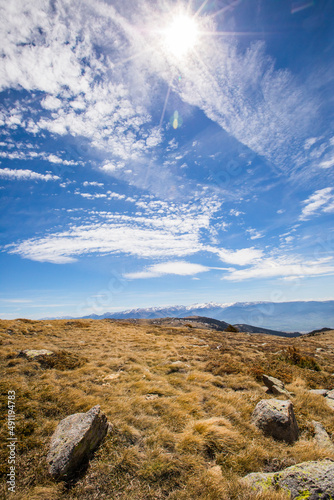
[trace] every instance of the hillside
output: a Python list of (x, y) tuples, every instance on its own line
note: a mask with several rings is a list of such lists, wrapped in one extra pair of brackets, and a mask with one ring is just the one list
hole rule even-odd
[[(223, 332), (230, 326), (229, 323), (211, 318), (200, 316), (189, 316), (184, 318), (176, 317), (170, 317), (150, 319), (127, 318), (127, 321), (133, 324), (159, 325), (167, 327), (167, 326), (176, 327), (184, 327), (182, 326), (198, 329), (208, 329)], [(257, 327), (252, 325), (240, 324), (231, 325), (236, 327), (239, 332), (252, 333), (261, 333), (278, 336), (289, 337), (297, 337), (301, 335), (299, 332), (290, 333)], [(119, 320), (111, 318), (107, 318), (111, 321), (119, 321)]]
[[(16, 414), (17, 456), (17, 488), (15, 500), (106, 499), (129, 500), (282, 500), (288, 497), (282, 492), (257, 494), (242, 482), (241, 478), (251, 472), (271, 472), (305, 461), (334, 457), (334, 453), (314, 443), (313, 419), (321, 422), (329, 434), (334, 433), (334, 414), (322, 396), (309, 393), (310, 389), (334, 387), (334, 331), (319, 332), (306, 337), (288, 338), (262, 334), (224, 333), (216, 330), (138, 322), (101, 320), (74, 320), (37, 321), (23, 320), (0, 321), (1, 363), (1, 441), (7, 440), (6, 411), (8, 391), (15, 391), (17, 402)], [(85, 412), (98, 403), (113, 427), (100, 447), (70, 483), (56, 482), (49, 476), (46, 459), (50, 438), (60, 420), (76, 412)], [(251, 415), (257, 403), (262, 399), (272, 398), (262, 381), (262, 373), (280, 378), (290, 392), (301, 437), (293, 444), (288, 444), (263, 435), (251, 422)], [(36, 362), (17, 355), (24, 349), (49, 349), (55, 353)], [(1, 447), (2, 498), (6, 498), (7, 448)]]

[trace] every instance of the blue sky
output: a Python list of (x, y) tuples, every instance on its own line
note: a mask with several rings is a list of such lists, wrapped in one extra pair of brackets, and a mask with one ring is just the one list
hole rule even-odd
[(209, 302), (316, 300), (333, 299), (334, 134), (333, 130), (334, 36), (334, 0), (294, 1), (289, 0), (135, 1), (46, 0), (1, 2), (0, 121), (1, 269), (0, 309), (2, 318), (98, 314), (131, 308)]

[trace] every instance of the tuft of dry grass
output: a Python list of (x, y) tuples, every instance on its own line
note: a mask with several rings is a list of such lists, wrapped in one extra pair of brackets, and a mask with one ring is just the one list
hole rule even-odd
[[(0, 368), (0, 400), (2, 406), (0, 436), (4, 443), (7, 438), (6, 416), (9, 389), (16, 391), (17, 489), (15, 496), (18, 500), (108, 499), (127, 500), (283, 500), (287, 495), (276, 492), (259, 494), (243, 484), (242, 477), (252, 471), (275, 471), (299, 462), (327, 457), (334, 459), (334, 454), (314, 444), (312, 420), (320, 420), (329, 434), (334, 435), (334, 416), (323, 397), (307, 392), (311, 388), (334, 388), (334, 331), (326, 332), (309, 337), (292, 339), (234, 332), (220, 332), (190, 328), (186, 325), (178, 327), (108, 320), (34, 321), (21, 319), (0, 322), (1, 363)], [(73, 413), (86, 411), (98, 403), (114, 427), (88, 464), (70, 484), (54, 482), (49, 475), (45, 459), (51, 435), (61, 419)], [(263, 436), (251, 423), (251, 414), (260, 399), (272, 397), (266, 394), (261, 379), (264, 372), (281, 379), (293, 394), (292, 399), (302, 437), (291, 446)], [(56, 353), (36, 361), (16, 357), (24, 349), (49, 349)], [(4, 480), (0, 492), (1, 498), (6, 498), (7, 451), (4, 446), (0, 452), (0, 474)], [(313, 359), (322, 369), (318, 372), (312, 364), (291, 363), (286, 352), (298, 353), (301, 359)]]

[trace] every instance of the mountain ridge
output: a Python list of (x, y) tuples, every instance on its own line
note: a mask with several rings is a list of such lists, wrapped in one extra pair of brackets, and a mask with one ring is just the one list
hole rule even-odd
[[(79, 317), (85, 319), (103, 319), (107, 318), (120, 319), (140, 318), (147, 319), (170, 317), (203, 316), (222, 321), (231, 324), (250, 325), (259, 328), (287, 332), (309, 332), (320, 328), (324, 325), (334, 325), (334, 300), (324, 301), (302, 301), (274, 302), (266, 301), (218, 303), (214, 302), (170, 306), (129, 309), (112, 313), (108, 312), (100, 315), (96, 313)], [(66, 317), (61, 319), (79, 319), (72, 317)], [(45, 318), (49, 319), (59, 319), (61, 318)]]

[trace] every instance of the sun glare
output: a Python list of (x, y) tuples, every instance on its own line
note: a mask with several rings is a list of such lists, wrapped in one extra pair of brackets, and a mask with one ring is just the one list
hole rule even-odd
[(196, 21), (193, 18), (186, 15), (180, 15), (174, 19), (170, 26), (168, 26), (164, 33), (165, 37), (165, 44), (168, 50), (174, 55), (178, 57), (184, 56), (186, 54), (195, 46), (198, 40), (198, 29)]

